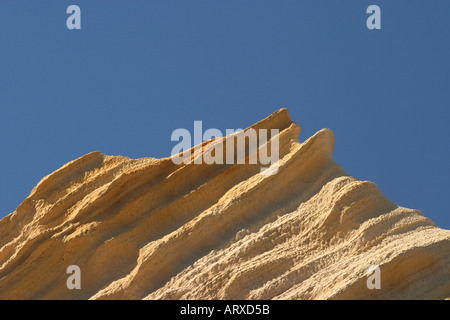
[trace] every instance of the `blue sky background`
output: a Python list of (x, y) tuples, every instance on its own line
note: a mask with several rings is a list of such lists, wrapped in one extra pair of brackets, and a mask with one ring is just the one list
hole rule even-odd
[[(386, 196), (399, 205), (421, 210), (441, 227), (450, 229), (449, 194), (450, 169), (450, 1), (379, 0), (309, 1), (192, 0), (188, 1), (64, 1), (60, 0), (30, 1), (0, 0), (0, 218), (12, 212), (27, 196), (40, 179), (70, 161), (96, 149), (110, 155), (124, 155), (132, 158), (168, 156), (175, 143), (170, 141), (171, 132), (177, 128), (193, 129), (193, 120), (203, 120), (204, 128), (226, 129), (244, 127), (262, 119), (281, 107), (288, 107), (293, 120), (301, 124), (301, 142), (323, 127), (332, 128), (336, 138), (334, 158), (354, 177), (375, 182)], [(366, 8), (372, 4), (380, 5), (382, 12), (382, 29), (371, 31), (366, 28)], [(66, 8), (72, 4), (80, 5), (82, 13), (82, 30), (66, 29)]]

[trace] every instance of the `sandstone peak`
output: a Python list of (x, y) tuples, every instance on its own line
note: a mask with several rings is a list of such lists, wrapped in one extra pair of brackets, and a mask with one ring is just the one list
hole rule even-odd
[[(273, 175), (261, 175), (258, 164), (212, 165), (174, 164), (169, 157), (161, 159), (147, 158), (135, 160), (119, 156), (107, 156), (100, 152), (92, 152), (69, 163), (42, 179), (16, 211), (0, 221), (0, 299), (387, 299), (444, 299), (450, 297), (450, 231), (438, 228), (419, 211), (400, 207), (388, 200), (373, 183), (352, 178), (333, 159), (334, 136), (331, 130), (323, 129), (302, 143), (297, 139), (301, 128), (291, 120), (287, 109), (281, 109), (249, 128), (279, 129), (279, 171)], [(82, 273), (82, 290), (69, 290), (66, 285), (68, 265), (78, 265)], [(368, 289), (367, 272), (372, 270), (377, 265), (381, 273), (381, 289)]]

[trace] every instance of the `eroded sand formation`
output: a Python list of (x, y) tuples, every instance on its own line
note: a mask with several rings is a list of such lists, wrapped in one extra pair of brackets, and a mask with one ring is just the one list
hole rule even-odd
[[(300, 144), (298, 138), (300, 127), (292, 122), (286, 109), (282, 109), (251, 127), (279, 129), (280, 167), (276, 175), (261, 175), (259, 165), (175, 165), (170, 158), (159, 159), (149, 158), (136, 160), (93, 152), (69, 163), (43, 179), (16, 211), (0, 221), (0, 299), (333, 299), (444, 299), (450, 297), (450, 231), (438, 228), (419, 211), (399, 207), (384, 197), (375, 184), (350, 177), (332, 158), (334, 135), (326, 128)], [(68, 290), (66, 269), (69, 265), (78, 265), (82, 273), (82, 290)], [(368, 290), (366, 270), (369, 265), (379, 265), (381, 273), (381, 290)]]

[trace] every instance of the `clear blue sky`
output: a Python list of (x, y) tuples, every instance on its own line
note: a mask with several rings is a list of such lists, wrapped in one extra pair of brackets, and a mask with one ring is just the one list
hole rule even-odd
[[(0, 0), (0, 217), (10, 213), (25, 199), (40, 179), (69, 161), (95, 150), (111, 155), (124, 155), (132, 158), (168, 156), (175, 143), (170, 141), (172, 131), (178, 127), (192, 129), (194, 120), (203, 120), (204, 127), (221, 129), (245, 127), (267, 116), (277, 109), (287, 106), (292, 117), (302, 127), (301, 142), (323, 127), (332, 128), (336, 138), (334, 157), (350, 174), (360, 179), (374, 181), (386, 196), (399, 205), (421, 210), (441, 227), (450, 229), (449, 193), (450, 169), (450, 1), (379, 0), (309, 1), (192, 0), (188, 1), (64, 1), (60, 0), (28, 1)], [(366, 29), (366, 8), (372, 4), (380, 5), (382, 13), (382, 30)], [(68, 30), (66, 8), (72, 4), (80, 5), (82, 30)]]

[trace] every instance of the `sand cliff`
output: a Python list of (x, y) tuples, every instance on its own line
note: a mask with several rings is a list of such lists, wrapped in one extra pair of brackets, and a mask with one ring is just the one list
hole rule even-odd
[[(399, 207), (386, 198), (375, 184), (350, 177), (333, 159), (334, 136), (330, 130), (324, 129), (300, 144), (298, 138), (301, 127), (292, 122), (287, 109), (282, 109), (251, 127), (279, 129), (280, 165), (276, 175), (261, 175), (259, 165), (240, 165), (174, 164), (170, 158), (159, 159), (149, 158), (136, 160), (94, 152), (73, 161), (42, 179), (16, 211), (0, 221), (0, 299), (444, 299), (450, 297), (450, 231), (439, 228), (419, 211)], [(79, 265), (82, 276), (82, 290), (69, 290), (66, 286), (68, 265)], [(366, 269), (371, 265), (379, 265), (381, 274), (381, 290), (368, 290)]]

